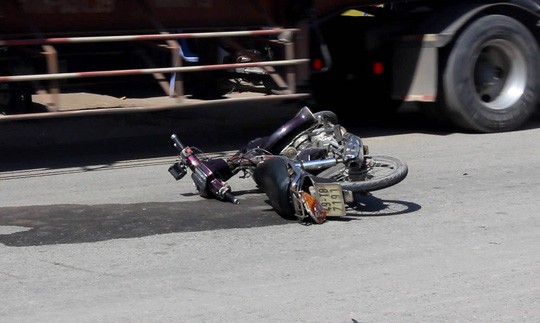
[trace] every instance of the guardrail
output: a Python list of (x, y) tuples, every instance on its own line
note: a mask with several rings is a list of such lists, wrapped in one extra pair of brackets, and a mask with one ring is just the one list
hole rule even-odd
[[(300, 29), (269, 28), (271, 29), (208, 32), (190, 33), (169, 33), (134, 35), (97, 36), (29, 39), (22, 39), (0, 40), (0, 46), (25, 46), (42, 45), (48, 73), (44, 74), (12, 75), (0, 76), (0, 82), (52, 81), (48, 88), (48, 92), (51, 96), (51, 103), (48, 107), (49, 111), (58, 111), (60, 104), (60, 87), (56, 80), (98, 77), (109, 77), (144, 74), (152, 74), (167, 95), (173, 97), (184, 96), (184, 87), (182, 73), (191, 72), (199, 72), (251, 67), (260, 67), (268, 69), (274, 66), (286, 66), (285, 80), (275, 73), (270, 74), (276, 83), (288, 89), (290, 93), (296, 93), (296, 80), (295, 73), (291, 66), (308, 63), (308, 59), (295, 59), (295, 54), (293, 36)], [(171, 67), (75, 72), (59, 73), (60, 65), (57, 52), (53, 45), (63, 44), (153, 41), (162, 40), (167, 41), (167, 46), (171, 54)], [(177, 40), (182, 39), (261, 36), (278, 34), (282, 36), (275, 42), (284, 46), (284, 59), (256, 62), (187, 66), (183, 66), (183, 60), (181, 54), (181, 46)], [(173, 73), (171, 84), (165, 80), (162, 73)], [(177, 78), (175, 73), (179, 73)]]

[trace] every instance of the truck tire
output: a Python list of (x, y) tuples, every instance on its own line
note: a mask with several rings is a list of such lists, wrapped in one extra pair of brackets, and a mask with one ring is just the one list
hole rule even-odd
[(456, 41), (449, 54), (442, 79), (442, 87), (446, 112), (451, 121), (459, 127), (476, 132), (499, 132), (517, 130), (534, 114), (538, 104), (538, 94), (540, 90), (540, 53), (536, 39), (527, 28), (515, 19), (501, 15), (488, 15), (480, 18), (467, 27)]

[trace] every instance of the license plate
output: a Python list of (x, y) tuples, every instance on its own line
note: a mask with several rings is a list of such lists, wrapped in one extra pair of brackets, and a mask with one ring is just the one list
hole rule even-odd
[(339, 184), (325, 183), (317, 183), (314, 185), (315, 189), (315, 195), (318, 200), (323, 208), (327, 209), (327, 215), (334, 216), (341, 216), (346, 214), (345, 210), (345, 206), (342, 189)]

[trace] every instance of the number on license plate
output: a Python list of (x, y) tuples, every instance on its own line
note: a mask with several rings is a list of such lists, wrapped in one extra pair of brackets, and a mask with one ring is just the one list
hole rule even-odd
[(326, 183), (322, 184), (317, 182), (314, 186), (315, 186), (315, 195), (320, 203), (322, 207), (326, 209), (328, 213), (327, 215), (336, 216), (340, 216), (345, 215), (345, 206), (342, 189), (339, 184)]

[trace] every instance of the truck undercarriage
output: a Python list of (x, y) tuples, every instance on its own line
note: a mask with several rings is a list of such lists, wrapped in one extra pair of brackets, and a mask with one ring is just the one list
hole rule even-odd
[[(538, 22), (540, 18), (540, 2), (532, 0), (497, 1), (223, 1), (137, 1), (109, 0), (83, 2), (74, 7), (70, 1), (24, 1), (10, 0), (0, 11), (3, 33), (0, 42), (0, 108), (3, 120), (60, 114), (64, 112), (101, 113), (120, 110), (174, 107), (250, 97), (312, 98), (322, 109), (338, 97), (347, 102), (358, 102), (353, 109), (339, 112), (376, 116), (395, 111), (404, 102), (415, 102), (429, 114), (467, 131), (492, 132), (517, 129), (537, 111), (540, 91), (540, 59)], [(77, 105), (72, 97), (78, 97), (82, 103)]]

